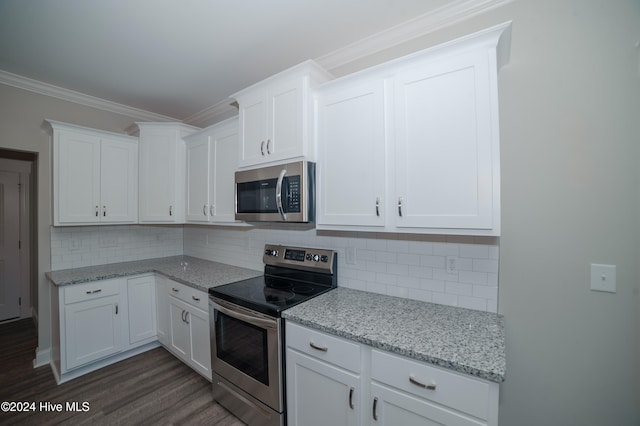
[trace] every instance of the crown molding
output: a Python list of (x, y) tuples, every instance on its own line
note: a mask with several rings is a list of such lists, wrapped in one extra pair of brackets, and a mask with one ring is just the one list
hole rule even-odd
[(228, 98), (198, 112), (184, 119), (183, 122), (192, 126), (205, 127), (210, 125), (232, 117), (238, 115), (237, 103), (233, 99)]
[(154, 113), (95, 97), (71, 90), (35, 80), (1, 70), (0, 71), (0, 83), (36, 93), (79, 104), (115, 113), (131, 117), (138, 120), (157, 121), (181, 121), (174, 118)]
[(315, 59), (321, 66), (330, 71), (354, 61), (377, 53), (460, 22), (490, 10), (510, 3), (515, 0), (456, 0), (442, 7), (360, 40)]

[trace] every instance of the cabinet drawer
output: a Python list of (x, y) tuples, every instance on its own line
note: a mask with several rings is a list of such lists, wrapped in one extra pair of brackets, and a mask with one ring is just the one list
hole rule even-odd
[(69, 304), (119, 294), (120, 290), (120, 284), (122, 280), (119, 279), (115, 280), (104, 280), (68, 286), (64, 288), (64, 303)]
[(348, 370), (358, 373), (361, 367), (361, 350), (360, 345), (348, 341), (322, 332), (306, 328), (293, 323), (286, 322), (286, 341), (288, 347)]
[[(411, 360), (396, 355), (376, 350), (372, 350), (372, 380), (383, 383), (412, 394), (450, 407), (486, 420), (489, 416), (489, 404), (490, 384), (480, 379), (476, 379)], [(433, 385), (436, 389), (429, 389)]]
[(169, 281), (167, 288), (169, 294), (183, 301), (208, 312), (208, 298), (207, 293), (174, 281)]

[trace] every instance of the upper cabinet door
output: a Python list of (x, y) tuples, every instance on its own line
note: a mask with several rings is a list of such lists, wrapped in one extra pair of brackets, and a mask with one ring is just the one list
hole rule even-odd
[(210, 214), (209, 187), (210, 183), (209, 166), (210, 151), (209, 134), (204, 133), (193, 136), (186, 144), (187, 171), (186, 198), (186, 220), (197, 222), (208, 222)]
[(232, 120), (214, 133), (215, 135), (211, 143), (210, 162), (210, 173), (213, 177), (210, 183), (210, 194), (209, 198), (213, 208), (212, 214), (210, 220), (213, 222), (235, 222), (235, 193), (234, 189), (235, 179), (235, 172), (237, 168), (238, 134), (238, 129), (237, 120)]
[(267, 156), (266, 145), (268, 141), (268, 131), (267, 127), (268, 121), (267, 110), (268, 104), (265, 90), (260, 90), (256, 92), (249, 93), (238, 99), (239, 106), (240, 134), (240, 164), (247, 165), (258, 164), (266, 160)]
[(395, 226), (402, 228), (426, 228), (489, 229), (493, 228), (493, 193), (498, 175), (498, 145), (492, 143), (492, 100), (490, 91), (489, 56), (482, 51), (434, 61), (426, 61), (395, 77), (395, 144), (396, 148), (395, 169)]
[(112, 138), (103, 138), (101, 145), (101, 193), (100, 218), (101, 222), (116, 223), (136, 223), (138, 210), (137, 201), (137, 189), (138, 183), (137, 168), (138, 164), (137, 151), (137, 144)]
[(387, 172), (385, 161), (386, 138), (385, 133), (385, 82), (381, 79), (373, 79), (354, 84), (324, 87), (318, 92), (316, 102), (317, 107), (318, 145), (317, 181), (318, 197), (317, 225), (342, 225), (383, 227), (385, 223), (385, 184)]
[(54, 137), (54, 224), (61, 225), (79, 223), (95, 223), (100, 221), (99, 213), (100, 205), (100, 138), (96, 136), (66, 131), (60, 131)]
[(266, 156), (272, 161), (304, 156), (305, 152), (305, 136), (303, 132), (303, 115), (307, 110), (304, 100), (305, 96), (303, 85), (303, 78), (297, 78), (275, 86), (268, 91), (269, 113), (268, 134), (266, 148)]

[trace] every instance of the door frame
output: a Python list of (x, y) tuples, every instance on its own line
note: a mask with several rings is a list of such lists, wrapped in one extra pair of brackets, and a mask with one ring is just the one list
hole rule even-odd
[(30, 198), (31, 194), (31, 177), (33, 162), (3, 158), (0, 158), (0, 170), (5, 171), (18, 173), (20, 189), (19, 194), (20, 205), (19, 222), (19, 237), (21, 244), (19, 252), (20, 274), (20, 294), (21, 302), (19, 319), (32, 317), (31, 294), (31, 216), (30, 214), (31, 208)]

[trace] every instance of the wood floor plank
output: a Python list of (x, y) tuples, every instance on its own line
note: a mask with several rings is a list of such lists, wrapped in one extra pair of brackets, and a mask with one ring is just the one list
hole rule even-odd
[[(35, 369), (32, 364), (37, 343), (36, 331), (31, 318), (0, 325), (0, 401), (17, 401), (35, 403), (38, 409), (32, 412), (10, 413), (0, 412), (0, 425), (17, 425), (192, 425), (240, 426), (244, 424), (213, 400), (210, 382), (188, 367), (163, 348), (157, 348), (57, 386), (49, 365)], [(40, 402), (63, 403), (63, 411), (58, 413), (40, 410)], [(84, 401), (89, 402), (89, 412), (66, 411), (66, 403), (78, 402), (81, 409)]]

